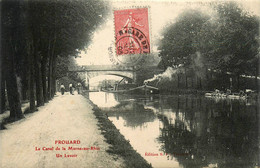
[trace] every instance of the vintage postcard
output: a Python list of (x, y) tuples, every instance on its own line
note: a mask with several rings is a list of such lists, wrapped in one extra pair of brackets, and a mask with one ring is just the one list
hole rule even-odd
[(7, 168), (214, 168), (235, 168), (239, 167), (254, 168), (260, 167), (259, 154), (259, 84), (260, 80), (259, 65), (259, 45), (260, 1), (254, 0), (239, 1), (189, 0), (109, 0), (0, 0), (1, 19), (0, 66), (1, 99), (0, 124), (0, 168)]

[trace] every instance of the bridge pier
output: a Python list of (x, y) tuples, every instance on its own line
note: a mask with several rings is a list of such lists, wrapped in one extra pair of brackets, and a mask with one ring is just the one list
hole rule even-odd
[(90, 87), (89, 82), (89, 77), (87, 73), (87, 81), (86, 79), (87, 83), (87, 89), (88, 91)]

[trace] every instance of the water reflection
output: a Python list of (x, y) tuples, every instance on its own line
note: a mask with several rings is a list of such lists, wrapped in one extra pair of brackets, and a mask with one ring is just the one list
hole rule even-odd
[[(109, 118), (126, 138), (130, 140), (131, 145), (149, 162), (155, 167), (225, 167), (229, 168), (236, 167), (255, 167), (258, 163), (259, 149), (258, 142), (258, 115), (256, 102), (226, 99), (211, 99), (202, 97), (190, 96), (167, 96), (147, 97), (128, 95), (122, 95), (108, 93), (104, 93), (103, 97), (98, 96), (101, 101), (100, 106), (98, 101), (94, 102), (101, 107), (102, 111), (108, 114)], [(96, 93), (90, 93), (90, 99), (92, 100)], [(102, 107), (102, 102), (107, 102), (106, 106)], [(117, 101), (109, 106), (109, 102), (113, 102)], [(109, 96), (104, 95), (109, 94)]]

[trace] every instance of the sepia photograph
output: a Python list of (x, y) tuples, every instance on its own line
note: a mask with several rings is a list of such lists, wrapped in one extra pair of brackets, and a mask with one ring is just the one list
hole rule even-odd
[(260, 168), (260, 127), (259, 104), (260, 74), (259, 70), (260, 46), (260, 0), (225, 0), (221, 1), (213, 0), (0, 0), (0, 18), (1, 22), (0, 33), (0, 88), (1, 92), (0, 105), (0, 168), (7, 168)]

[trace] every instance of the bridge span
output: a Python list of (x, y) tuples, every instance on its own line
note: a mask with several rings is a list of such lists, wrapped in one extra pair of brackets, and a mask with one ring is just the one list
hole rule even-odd
[(88, 66), (83, 66), (77, 69), (70, 69), (69, 72), (78, 72), (85, 73), (87, 78), (86, 80), (88, 84), (89, 82), (89, 80), (94, 77), (102, 75), (112, 75), (119, 76), (124, 78), (131, 79), (134, 84), (136, 81), (136, 69), (135, 71), (134, 67), (127, 67), (112, 65), (86, 65)]
[(104, 75), (113, 75), (118, 76), (132, 80), (132, 83), (135, 83), (139, 85), (143, 84), (143, 81), (152, 77), (156, 74), (162, 73), (164, 71), (163, 70), (158, 68), (158, 67), (153, 65), (149, 66), (145, 66), (139, 69), (135, 69), (135, 67), (127, 67), (112, 65), (86, 65), (88, 66), (83, 66), (77, 69), (70, 69), (69, 72), (78, 72), (86, 74), (86, 80), (88, 84), (90, 79), (97, 76)]

